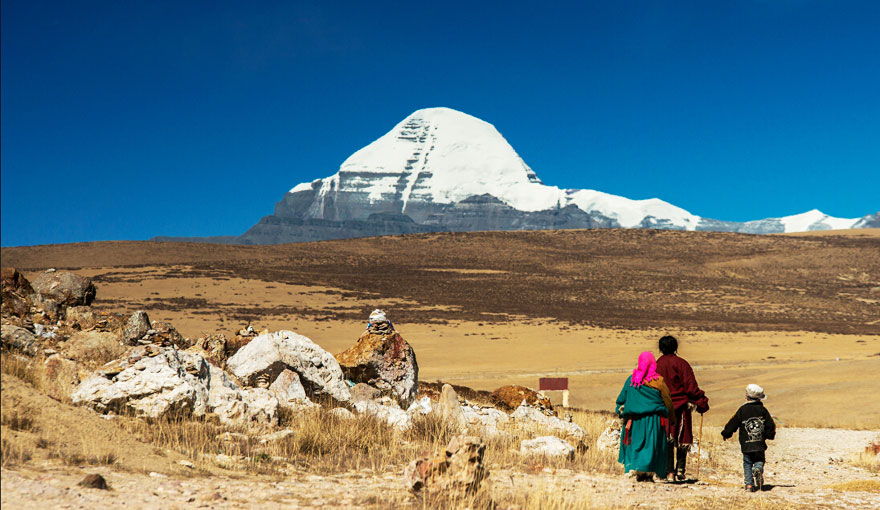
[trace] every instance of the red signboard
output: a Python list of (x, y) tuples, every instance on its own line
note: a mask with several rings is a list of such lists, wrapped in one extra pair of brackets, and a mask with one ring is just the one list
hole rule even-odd
[(551, 391), (556, 390), (568, 390), (568, 378), (539, 378), (539, 390)]

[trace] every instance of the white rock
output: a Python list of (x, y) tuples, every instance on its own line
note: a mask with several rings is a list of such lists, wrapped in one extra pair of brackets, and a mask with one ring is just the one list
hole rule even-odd
[(278, 424), (278, 400), (265, 388), (247, 388), (241, 390), (242, 401), (244, 402), (247, 421), (260, 424)]
[(281, 407), (297, 410), (317, 406), (307, 398), (305, 390), (300, 381), (299, 375), (291, 370), (285, 368), (270, 386), (269, 390), (275, 398), (277, 398)]
[(351, 398), (348, 386), (343, 379), (341, 368), (333, 356), (306, 337), (290, 331), (283, 330), (273, 333), (261, 334), (252, 340), (227, 361), (227, 366), (235, 376), (251, 385), (255, 385), (257, 377), (263, 374), (268, 374), (272, 380), (285, 369), (290, 369), (298, 374), (303, 385), (317, 395), (326, 395), (340, 402), (348, 402)]
[(410, 417), (414, 417), (420, 415), (427, 415), (431, 413), (433, 409), (430, 398), (424, 395), (422, 398), (415, 401), (407, 408), (406, 412)]
[(186, 460), (180, 460), (176, 463), (182, 466), (186, 467), (190, 469), (194, 469), (195, 465), (191, 462)]
[(164, 354), (141, 359), (114, 377), (112, 381), (93, 377), (83, 382), (74, 393), (72, 398), (73, 404), (87, 404), (101, 412), (128, 407), (141, 416), (158, 417), (171, 412), (192, 412), (197, 415), (204, 415), (206, 400), (196, 401), (203, 392), (206, 397), (207, 392), (195, 376), (186, 372), (175, 348), (167, 349)]
[(401, 431), (409, 429), (412, 425), (412, 419), (405, 411), (393, 405), (382, 405), (372, 401), (362, 400), (354, 403), (354, 407), (359, 413), (374, 416), (378, 419), (384, 421), (393, 427)]
[(620, 443), (621, 429), (620, 424), (616, 422), (608, 426), (597, 439), (596, 445), (598, 450), (607, 451), (611, 451), (615, 452), (619, 450)]
[(542, 436), (531, 440), (523, 440), (521, 444), (520, 453), (528, 455), (538, 455), (556, 457), (564, 457), (573, 458), (576, 449), (566, 441), (554, 436)]
[(468, 421), (459, 403), (457, 395), (452, 386), (448, 384), (443, 384), (441, 391), (441, 395), (438, 404), (438, 409), (443, 421), (457, 427), (461, 431), (465, 431), (467, 428)]
[(558, 417), (546, 415), (536, 408), (526, 405), (521, 405), (512, 413), (511, 418), (520, 423), (532, 423), (563, 434), (578, 441), (583, 440), (585, 436), (585, 432), (579, 425), (559, 419)]
[(339, 407), (330, 410), (330, 414), (342, 419), (349, 420), (356, 419), (356, 415), (347, 409)]
[(173, 412), (190, 412), (196, 416), (202, 416), (209, 412), (215, 413), (224, 425), (277, 424), (278, 400), (265, 389), (242, 390), (220, 369), (207, 363), (202, 356), (195, 353), (179, 351), (173, 346), (164, 349), (160, 354), (139, 359), (131, 365), (121, 360), (122, 366), (126, 366), (111, 379), (97, 374), (79, 385), (73, 395), (73, 403), (87, 405), (101, 412), (129, 409), (142, 416), (157, 417)]

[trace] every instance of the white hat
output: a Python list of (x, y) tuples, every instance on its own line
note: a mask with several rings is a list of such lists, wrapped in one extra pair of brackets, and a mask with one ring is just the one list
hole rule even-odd
[(386, 322), (387, 320), (385, 312), (379, 309), (375, 309), (370, 315), (369, 318), (370, 322)]
[(765, 397), (764, 391), (762, 387), (756, 384), (749, 384), (746, 388), (746, 396), (751, 399), (758, 399), (756, 400), (764, 399)]

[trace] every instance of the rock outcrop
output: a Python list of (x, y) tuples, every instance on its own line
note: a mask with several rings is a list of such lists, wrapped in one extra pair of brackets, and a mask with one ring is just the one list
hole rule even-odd
[(545, 414), (538, 408), (527, 405), (520, 405), (510, 417), (522, 424), (535, 424), (551, 431), (556, 432), (579, 442), (585, 438), (586, 434), (584, 430), (578, 425), (572, 422), (561, 419), (555, 416)]
[(0, 273), (0, 293), (2, 293), (2, 301), (0, 301), (0, 307), (3, 313), (8, 313), (15, 316), (22, 317), (29, 313), (32, 303), (30, 297), (35, 292), (29, 281), (18, 271), (15, 268), (7, 267), (2, 269), (2, 273)]
[(306, 337), (290, 331), (283, 330), (273, 333), (260, 334), (227, 360), (227, 368), (238, 378), (248, 386), (257, 386), (260, 378), (268, 387), (285, 370), (291, 370), (297, 374), (308, 396), (314, 400), (329, 399), (339, 402), (348, 403), (351, 399), (349, 388), (344, 380), (341, 368), (333, 356)]
[(123, 336), (124, 340), (127, 345), (137, 345), (141, 339), (143, 339), (152, 328), (151, 323), (147, 314), (145, 311), (135, 311), (129, 318), (123, 331)]
[(40, 274), (32, 283), (32, 287), (39, 295), (54, 301), (63, 307), (85, 305), (90, 305), (96, 296), (96, 288), (89, 278), (72, 273), (52, 270), (48, 270)]
[(435, 456), (425, 456), (413, 461), (404, 469), (404, 482), (407, 488), (415, 493), (424, 490), (435, 490), (458, 493), (472, 493), (476, 491), (483, 480), (490, 474), (483, 464), (483, 456), (487, 445), (477, 437), (460, 435), (452, 438), (442, 453)]
[(385, 334), (374, 333), (368, 330), (347, 350), (335, 356), (343, 372), (345, 378), (356, 383), (362, 383), (377, 389), (382, 396), (388, 396), (397, 401), (401, 407), (406, 408), (415, 400), (418, 392), (418, 367), (414, 350), (397, 332), (392, 329)]
[(223, 423), (238, 425), (277, 423), (278, 402), (266, 388), (241, 389), (218, 368), (210, 365), (198, 354), (150, 344), (133, 348), (127, 357), (108, 364), (78, 386), (72, 398), (74, 404), (86, 405), (100, 412), (132, 412), (136, 415), (155, 418), (180, 414), (202, 416), (209, 412), (216, 414)]
[(36, 338), (34, 334), (26, 329), (18, 326), (3, 324), (0, 328), (0, 339), (2, 339), (2, 346), (3, 350), (10, 350), (19, 352), (28, 356), (36, 356), (38, 349)]
[(526, 387), (517, 385), (501, 386), (489, 395), (492, 402), (497, 407), (509, 411), (515, 411), (525, 399), (527, 404), (548, 410), (552, 410), (552, 406), (549, 399), (540, 395), (536, 391)]

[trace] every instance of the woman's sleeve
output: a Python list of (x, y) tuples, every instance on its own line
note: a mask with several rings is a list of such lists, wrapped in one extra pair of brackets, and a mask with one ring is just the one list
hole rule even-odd
[(626, 399), (626, 394), (629, 378), (624, 384), (616, 400), (616, 404), (615, 413), (621, 416), (621, 410), (624, 406)]

